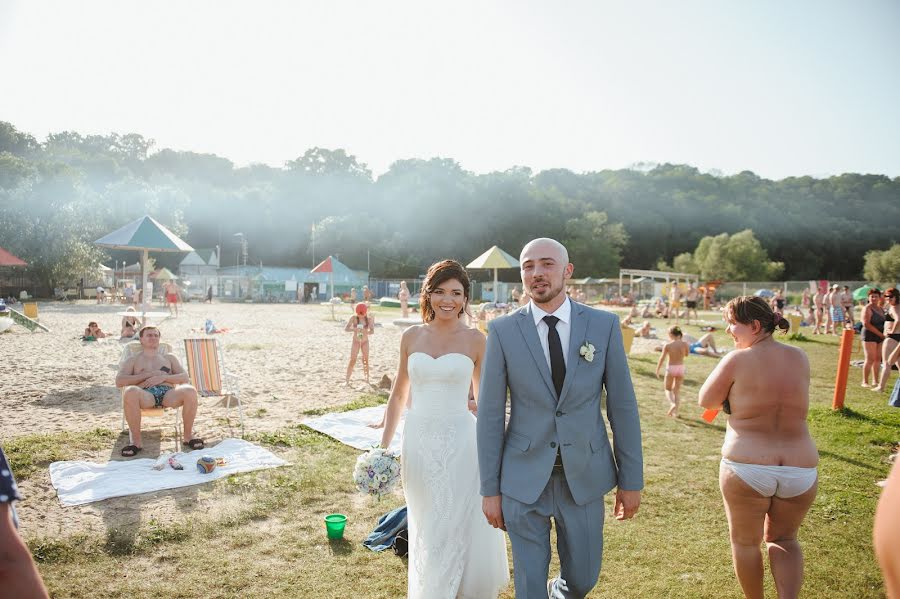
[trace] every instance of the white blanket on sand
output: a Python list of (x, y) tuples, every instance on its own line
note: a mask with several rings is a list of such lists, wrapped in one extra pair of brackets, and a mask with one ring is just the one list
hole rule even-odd
[[(159, 460), (151, 458), (95, 463), (80, 461), (65, 461), (52, 463), (49, 468), (52, 485), (57, 489), (59, 499), (63, 506), (80, 505), (114, 497), (125, 496), (206, 483), (232, 474), (282, 466), (288, 463), (261, 447), (240, 439), (226, 439), (211, 448), (175, 454), (176, 459), (184, 466), (184, 470), (174, 470), (168, 464), (162, 470), (154, 470), (153, 466)], [(196, 463), (199, 458), (206, 455), (225, 459), (225, 464), (217, 467), (210, 473), (204, 475), (198, 471)]]
[[(367, 425), (380, 421), (387, 406), (376, 406), (340, 413), (331, 413), (303, 422), (306, 426), (323, 433), (343, 443), (360, 450), (366, 450), (381, 443), (382, 429), (372, 429)], [(405, 413), (399, 422), (393, 439), (389, 448), (399, 455), (401, 447), (402, 432), (405, 418)]]

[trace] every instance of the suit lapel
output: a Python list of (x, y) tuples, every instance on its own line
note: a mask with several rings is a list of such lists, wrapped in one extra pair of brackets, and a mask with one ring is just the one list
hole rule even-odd
[(584, 312), (585, 308), (582, 304), (570, 300), (571, 307), (569, 345), (567, 359), (566, 375), (564, 381), (563, 388), (559, 400), (560, 405), (564, 400), (568, 392), (572, 385), (580, 359), (580, 349), (586, 337), (587, 321), (587, 317)]
[(540, 341), (534, 321), (530, 306), (526, 309), (520, 311), (517, 320), (518, 325), (539, 371), (543, 379), (555, 400), (556, 394), (551, 375)]

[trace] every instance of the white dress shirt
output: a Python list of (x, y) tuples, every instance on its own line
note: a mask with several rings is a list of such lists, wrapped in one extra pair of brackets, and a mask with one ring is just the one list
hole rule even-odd
[[(564, 360), (568, 368), (568, 353), (570, 336), (571, 320), (571, 304), (570, 300), (567, 296), (565, 301), (551, 314), (559, 319), (555, 327), (560, 339)], [(552, 372), (552, 368), (550, 360), (548, 335), (549, 331), (549, 325), (542, 319), (549, 314), (540, 308), (531, 300), (531, 309), (534, 320), (543, 351), (550, 371)]]

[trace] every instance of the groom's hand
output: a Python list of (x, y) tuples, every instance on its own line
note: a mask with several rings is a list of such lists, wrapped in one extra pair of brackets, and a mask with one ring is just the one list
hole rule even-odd
[(495, 528), (499, 528), (505, 531), (506, 529), (503, 517), (502, 511), (501, 496), (487, 496), (483, 497), (483, 512), (489, 524)]
[(628, 491), (617, 488), (615, 500), (614, 512), (616, 519), (620, 521), (632, 518), (638, 511), (640, 503), (640, 491)]

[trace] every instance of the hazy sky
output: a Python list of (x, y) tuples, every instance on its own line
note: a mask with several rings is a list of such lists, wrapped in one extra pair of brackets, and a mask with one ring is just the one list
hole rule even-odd
[(315, 1), (173, 2), (0, 0), (0, 118), (41, 139), (49, 132), (72, 130), (82, 133), (137, 132), (156, 140), (158, 147), (216, 153), (241, 165), (257, 161), (279, 166), (311, 147), (344, 148), (380, 174), (397, 158), (448, 156), (477, 173), (523, 165), (537, 170), (559, 167), (582, 171), (624, 167), (640, 161), (685, 163), (729, 173), (750, 169), (765, 177), (871, 172), (900, 177), (900, 1), (832, 1), (544, 1)]

